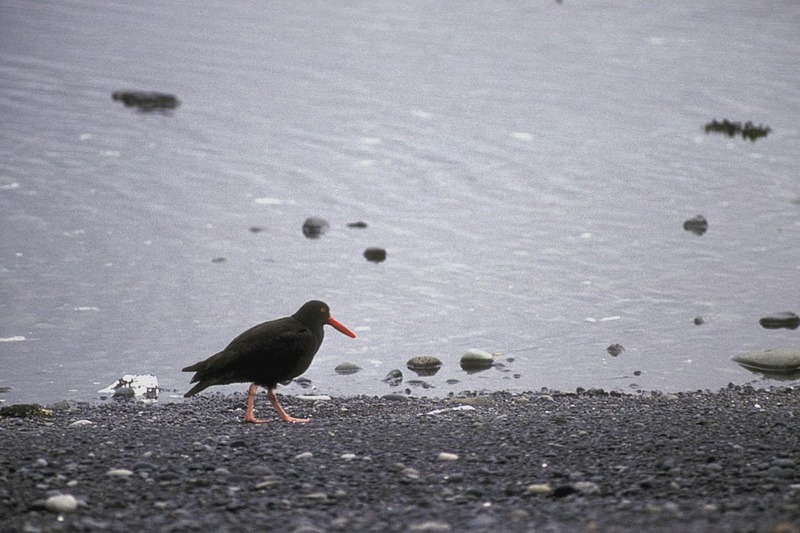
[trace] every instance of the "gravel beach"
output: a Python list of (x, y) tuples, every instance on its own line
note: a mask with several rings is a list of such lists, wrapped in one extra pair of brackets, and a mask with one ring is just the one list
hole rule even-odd
[[(800, 390), (788, 387), (763, 390), (734, 386), (717, 392), (623, 395), (598, 391), (476, 394), (450, 398), (354, 397), (312, 401), (284, 395), (280, 399), (290, 414), (314, 418), (305, 426), (276, 421), (262, 425), (242, 424), (245, 395), (206, 394), (182, 403), (103, 402), (60, 406), (48, 416), (0, 419), (0, 528), (4, 531), (281, 531), (303, 533), (331, 531), (486, 531), (535, 532), (722, 531), (800, 533)], [(262, 392), (255, 403), (259, 417), (276, 418)]]

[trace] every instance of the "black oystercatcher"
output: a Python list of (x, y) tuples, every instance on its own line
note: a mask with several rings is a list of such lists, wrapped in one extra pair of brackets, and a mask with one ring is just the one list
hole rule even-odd
[(293, 315), (259, 324), (237, 336), (225, 349), (205, 360), (184, 368), (183, 371), (196, 372), (189, 383), (198, 383), (183, 396), (189, 397), (211, 386), (243, 382), (252, 382), (248, 391), (247, 407), (244, 421), (248, 423), (264, 423), (269, 421), (254, 418), (254, 399), (259, 385), (268, 388), (268, 397), (281, 419), (286, 422), (305, 423), (310, 419), (300, 419), (289, 416), (280, 405), (274, 390), (279, 382), (289, 381), (305, 372), (309, 367), (323, 340), (324, 335), (323, 326), (329, 324), (339, 331), (353, 338), (355, 334), (331, 316), (328, 305), (320, 301), (314, 300), (306, 303)]

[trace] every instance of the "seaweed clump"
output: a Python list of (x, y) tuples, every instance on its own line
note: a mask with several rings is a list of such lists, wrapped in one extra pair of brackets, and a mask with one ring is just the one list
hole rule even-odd
[(756, 126), (749, 120), (743, 124), (740, 122), (733, 122), (725, 119), (720, 122), (715, 119), (705, 125), (705, 133), (721, 133), (731, 137), (739, 135), (744, 139), (750, 140), (752, 142), (759, 138), (767, 136), (771, 129), (767, 126), (760, 125)]

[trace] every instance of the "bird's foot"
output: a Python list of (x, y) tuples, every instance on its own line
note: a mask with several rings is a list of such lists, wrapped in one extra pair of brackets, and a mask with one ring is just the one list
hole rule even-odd
[(307, 418), (298, 418), (292, 417), (287, 415), (287, 416), (282, 418), (283, 422), (296, 423), (307, 423), (311, 421), (311, 419)]
[(269, 420), (259, 419), (258, 419), (251, 415), (244, 417), (243, 423), (262, 424), (264, 424), (270, 422)]

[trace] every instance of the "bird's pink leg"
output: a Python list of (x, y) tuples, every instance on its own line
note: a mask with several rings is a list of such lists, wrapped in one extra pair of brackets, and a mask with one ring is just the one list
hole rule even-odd
[(263, 420), (255, 418), (254, 413), (254, 400), (259, 386), (255, 383), (250, 385), (248, 392), (247, 405), (246, 412), (244, 422), (249, 423), (260, 424), (270, 422), (267, 420)]
[(310, 419), (305, 419), (295, 418), (288, 415), (283, 409), (279, 403), (277, 396), (272, 389), (269, 389), (267, 395), (273, 406), (282, 420), (286, 422), (299, 423), (306, 423), (310, 421)]

